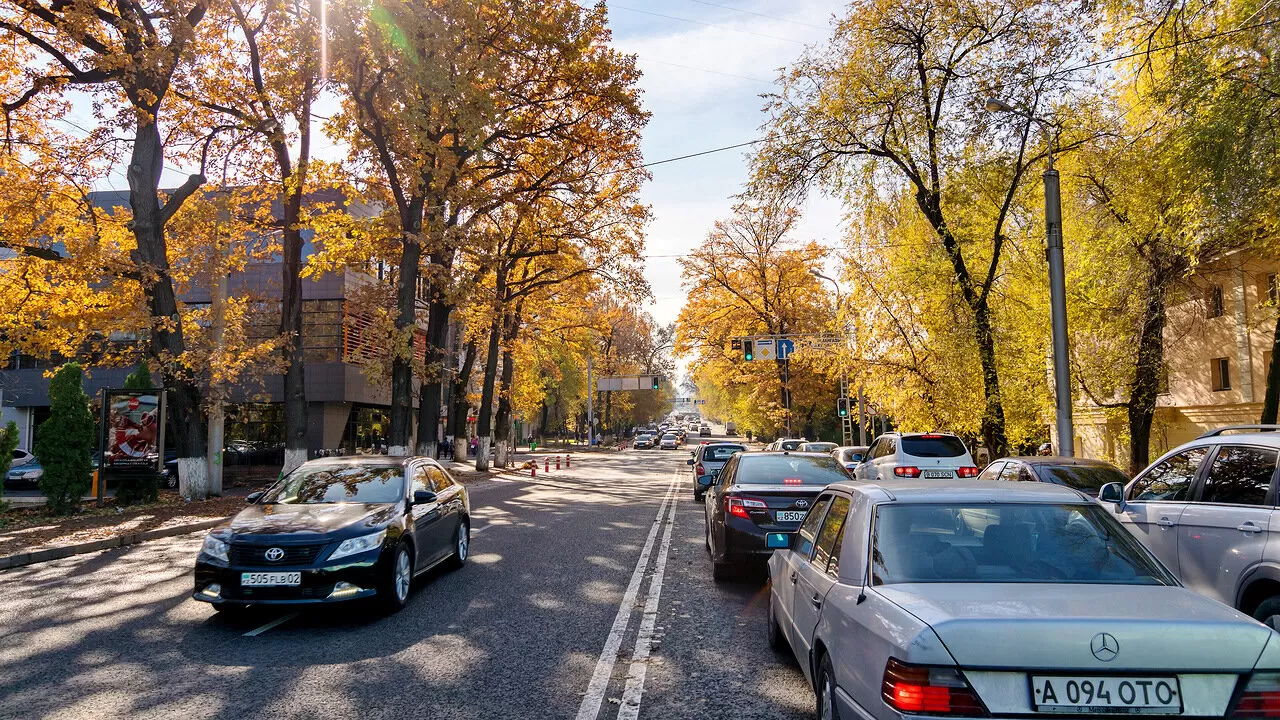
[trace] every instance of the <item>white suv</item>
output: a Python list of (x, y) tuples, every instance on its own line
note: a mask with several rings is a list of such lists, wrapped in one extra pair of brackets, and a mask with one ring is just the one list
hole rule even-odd
[(874, 482), (899, 478), (948, 479), (961, 478), (976, 478), (980, 472), (963, 442), (952, 433), (903, 433), (893, 432), (880, 435), (869, 448), (862, 462), (856, 466), (854, 473), (857, 480)]

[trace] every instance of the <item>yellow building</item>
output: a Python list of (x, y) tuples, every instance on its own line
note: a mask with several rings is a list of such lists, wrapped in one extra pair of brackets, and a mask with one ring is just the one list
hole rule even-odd
[[(1150, 459), (1213, 428), (1231, 424), (1255, 424), (1259, 421), (1272, 351), (1280, 289), (1277, 279), (1280, 261), (1260, 257), (1247, 249), (1228, 253), (1198, 267), (1183, 289), (1176, 291), (1168, 310), (1164, 336), (1166, 373), (1151, 432)], [(1128, 463), (1127, 422), (1123, 411), (1109, 413), (1086, 401), (1075, 407), (1076, 451), (1083, 456), (1110, 460), (1123, 468)]]

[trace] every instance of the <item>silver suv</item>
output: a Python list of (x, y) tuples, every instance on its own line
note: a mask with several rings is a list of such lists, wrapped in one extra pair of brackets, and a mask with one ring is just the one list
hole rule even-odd
[(1167, 453), (1122, 488), (1118, 482), (1103, 486), (1098, 499), (1115, 509), (1118, 519), (1191, 589), (1223, 602), (1275, 627), (1280, 619), (1280, 513), (1277, 509), (1276, 484), (1277, 459), (1280, 454), (1280, 426), (1236, 426), (1216, 429)]
[(974, 478), (980, 473), (962, 439), (950, 433), (911, 433), (889, 432), (876, 438), (854, 471), (856, 480), (876, 482), (905, 478), (939, 479)]

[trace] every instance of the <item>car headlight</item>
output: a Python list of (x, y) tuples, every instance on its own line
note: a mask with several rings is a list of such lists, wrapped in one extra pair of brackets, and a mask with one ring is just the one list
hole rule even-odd
[(385, 529), (378, 532), (345, 540), (334, 550), (328, 559), (333, 560), (369, 551), (380, 547), (386, 535)]
[(228, 553), (228, 544), (222, 540), (212, 535), (207, 535), (204, 540), (202, 548), (202, 552), (214, 558), (225, 562), (229, 562)]
[(36, 469), (27, 471), (22, 474), (22, 479), (32, 480), (36, 480), (42, 477), (43, 473), (43, 469)]

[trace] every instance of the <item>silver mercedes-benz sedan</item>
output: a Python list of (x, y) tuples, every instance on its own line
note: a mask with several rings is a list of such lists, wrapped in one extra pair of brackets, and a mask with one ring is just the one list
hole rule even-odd
[(916, 480), (873, 484), (836, 483), (823, 490), (796, 534), (771, 534), (769, 638), (776, 651), (791, 649), (817, 693), (819, 718), (1019, 717), (1121, 715), (1257, 718), (1280, 717), (1280, 635), (1237, 611), (1181, 587), (1177, 580), (1100, 505), (1077, 491), (1055, 485)]

